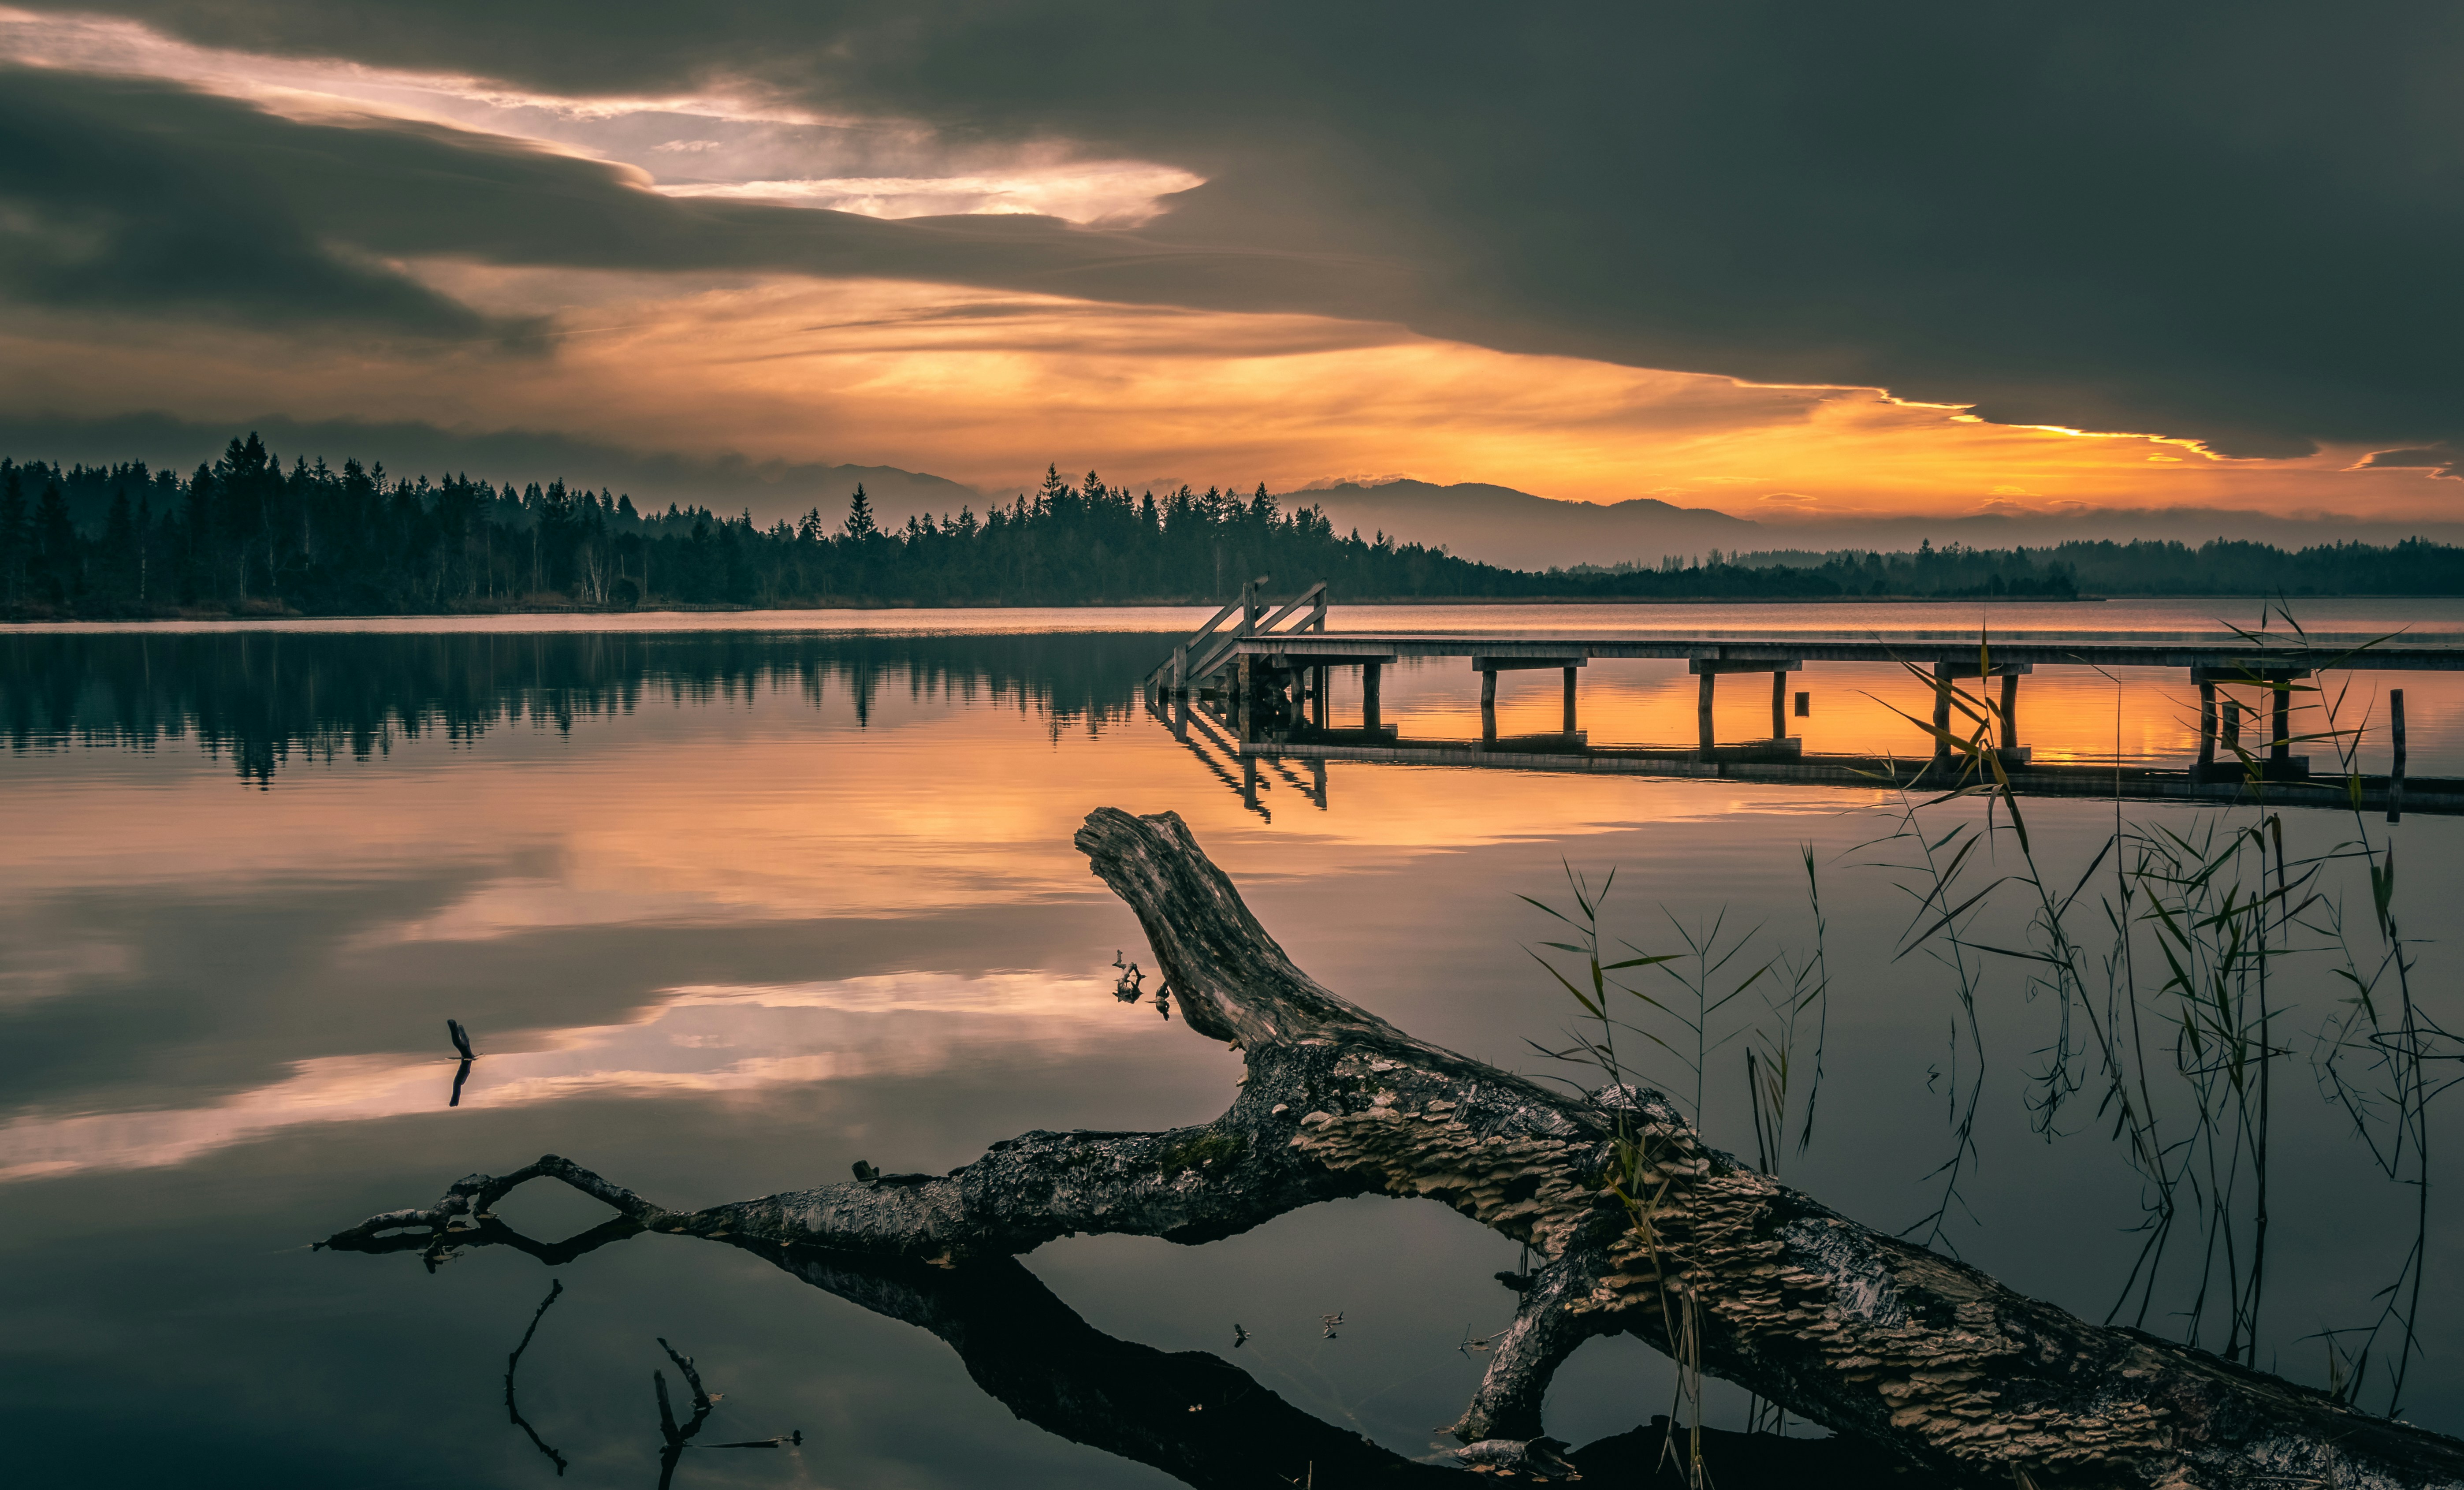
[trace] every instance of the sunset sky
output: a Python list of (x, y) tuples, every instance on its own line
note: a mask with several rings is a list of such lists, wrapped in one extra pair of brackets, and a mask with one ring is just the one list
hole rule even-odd
[[(434, 426), (430, 449), (489, 439), (473, 474), (593, 480), (592, 454), (901, 467), (1006, 491), (1056, 462), (1136, 485), (1408, 476), (1602, 501), (1647, 495), (1766, 519), (2192, 506), (2443, 521), (2463, 518), (2464, 10), (2236, 5), (2226, 27), (2195, 9), (1326, 6), (471, 4), (451, 0), (129, 0), (0, 8), (0, 441), (21, 458), (190, 460), (239, 424), (280, 417), (329, 445), (290, 453), (385, 455), (370, 426)], [(128, 415), (187, 433), (126, 449)], [(561, 470), (504, 470), (526, 448)]]

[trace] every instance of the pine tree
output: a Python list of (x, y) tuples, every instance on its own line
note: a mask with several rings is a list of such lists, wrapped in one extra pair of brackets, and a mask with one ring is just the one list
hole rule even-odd
[(859, 542), (867, 541), (877, 536), (879, 531), (870, 503), (863, 486), (859, 484), (853, 493), (845, 525), (845, 532), (848, 537)]
[(33, 518), (33, 546), (37, 586), (55, 603), (63, 603), (82, 587), (77, 537), (56, 478), (48, 480)]
[(99, 566), (115, 598), (124, 597), (134, 588), (139, 557), (137, 521), (130, 507), (126, 487), (116, 488), (108, 514), (101, 548)]
[(12, 608), (22, 602), (24, 579), (28, 568), (28, 520), (19, 470), (11, 463), (0, 461), (0, 599)]

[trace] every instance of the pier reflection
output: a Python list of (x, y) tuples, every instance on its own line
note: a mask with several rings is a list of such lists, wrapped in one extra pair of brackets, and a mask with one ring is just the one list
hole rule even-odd
[[(1317, 662), (1260, 654), (1188, 695), (1150, 694), (1150, 711), (1215, 741), (1227, 778), (1253, 756), (1270, 773), (1331, 761), (1947, 790), (1997, 782), (1996, 768), (2019, 794), (2271, 801), (2379, 811), (2464, 812), (2464, 675), (2452, 670), (2231, 666), (2189, 668), (1992, 661), (1809, 664), (1775, 650), (1771, 655), (1670, 661), (1470, 654), (1470, 672), (1440, 657)], [(1720, 707), (1714, 684), (1730, 672), (1769, 678), (1768, 699), (1751, 688), (1755, 730), (1736, 734), (1737, 711)], [(1686, 712), (1693, 739), (1670, 740)], [(1311, 645), (1352, 645), (1340, 634)]]

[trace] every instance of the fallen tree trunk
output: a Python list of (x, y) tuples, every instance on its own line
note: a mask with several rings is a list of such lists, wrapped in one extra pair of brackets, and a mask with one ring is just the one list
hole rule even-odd
[[(1569, 1095), (1418, 1041), (1321, 987), (1290, 963), (1174, 814), (1143, 819), (1103, 808), (1076, 835), (1095, 872), (1134, 909), (1188, 1027), (1242, 1049), (1248, 1071), (1228, 1111), (1209, 1125), (1154, 1133), (1028, 1132), (947, 1175), (888, 1175), (687, 1212), (669, 1211), (561, 1158), (457, 1182), (434, 1206), (382, 1214), (328, 1239), (334, 1247), (396, 1247), (411, 1232), (446, 1247), (518, 1183), (554, 1177), (614, 1207), (620, 1227), (963, 1268), (1017, 1255), (1067, 1234), (1113, 1232), (1197, 1242), (1232, 1235), (1315, 1201), (1371, 1193), (1434, 1198), (1521, 1242), (1543, 1260), (1455, 1434), (1466, 1441), (1540, 1437), (1542, 1398), (1558, 1365), (1590, 1336), (1628, 1331), (1675, 1355), (1672, 1333), (1690, 1334), (1704, 1370), (1948, 1479), (2058, 1486), (2332, 1485), (2359, 1490), (2464, 1485), (2464, 1442), (2351, 1410), (2327, 1395), (2135, 1330), (2092, 1325), (1908, 1242), (1874, 1232), (1706, 1147), (1665, 1101), (1647, 1090)], [(1649, 1195), (1647, 1231), (1611, 1182), (1619, 1134), (1640, 1147), (1626, 1193)]]

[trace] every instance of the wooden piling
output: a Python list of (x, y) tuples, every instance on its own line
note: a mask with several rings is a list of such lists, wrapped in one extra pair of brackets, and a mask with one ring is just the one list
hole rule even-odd
[(1576, 668), (1568, 665), (1563, 670), (1562, 731), (1571, 736), (1577, 732)]
[(1310, 716), (1313, 725), (1321, 731), (1327, 728), (1329, 719), (1328, 698), (1330, 668), (1321, 664), (1310, 670), (1311, 708)]
[(1242, 744), (1249, 744), (1254, 738), (1253, 723), (1255, 707), (1253, 692), (1254, 660), (1251, 653), (1239, 653), (1235, 672), (1234, 708), (1236, 712), (1237, 739)]
[(2019, 674), (2013, 671), (2005, 671), (2001, 680), (2001, 719), (2002, 725), (2000, 745), (2006, 751), (2015, 751), (2019, 746), (2019, 733), (2016, 726), (2016, 709), (2018, 697)]
[(2275, 679), (2276, 686), (2272, 690), (2272, 727), (2270, 759), (2272, 766), (2290, 765), (2290, 737), (2291, 678), (2287, 676)]
[(1706, 667), (1700, 674), (1698, 695), (1698, 741), (1700, 753), (1707, 758), (1715, 750), (1714, 719), (1714, 700), (1717, 672)]
[(1774, 671), (1771, 675), (1771, 738), (1776, 739), (1785, 738), (1787, 734), (1786, 712), (1788, 674), (1784, 671)]
[(1497, 728), (1495, 708), (1497, 674), (1495, 669), (1483, 669), (1482, 676), (1481, 709), (1484, 745), (1493, 744), (1497, 736)]
[(2404, 691), (2400, 689), (2389, 691), (2391, 734), (2391, 765), (2388, 779), (2387, 821), (2391, 823), (2400, 822), (2407, 768), (2408, 751)]
[(2214, 765), (2217, 746), (2218, 719), (2218, 705), (2215, 686), (2212, 681), (2202, 679), (2198, 683), (2200, 701), (2200, 742), (2198, 763), (2202, 778)]
[(1381, 665), (1375, 661), (1362, 664), (1364, 728), (1374, 734), (1382, 729), (1380, 690), (1381, 680)]
[(1936, 663), (1933, 668), (1934, 694), (1932, 719), (1935, 732), (1933, 756), (1936, 761), (1947, 761), (1951, 754), (1947, 734), (1950, 726), (1950, 692), (1953, 676), (1951, 664)]
[(2240, 753), (2240, 720), (2244, 707), (2237, 699), (2226, 698), (2222, 704), (2222, 744), (2226, 751), (2234, 755), (2237, 762)]

